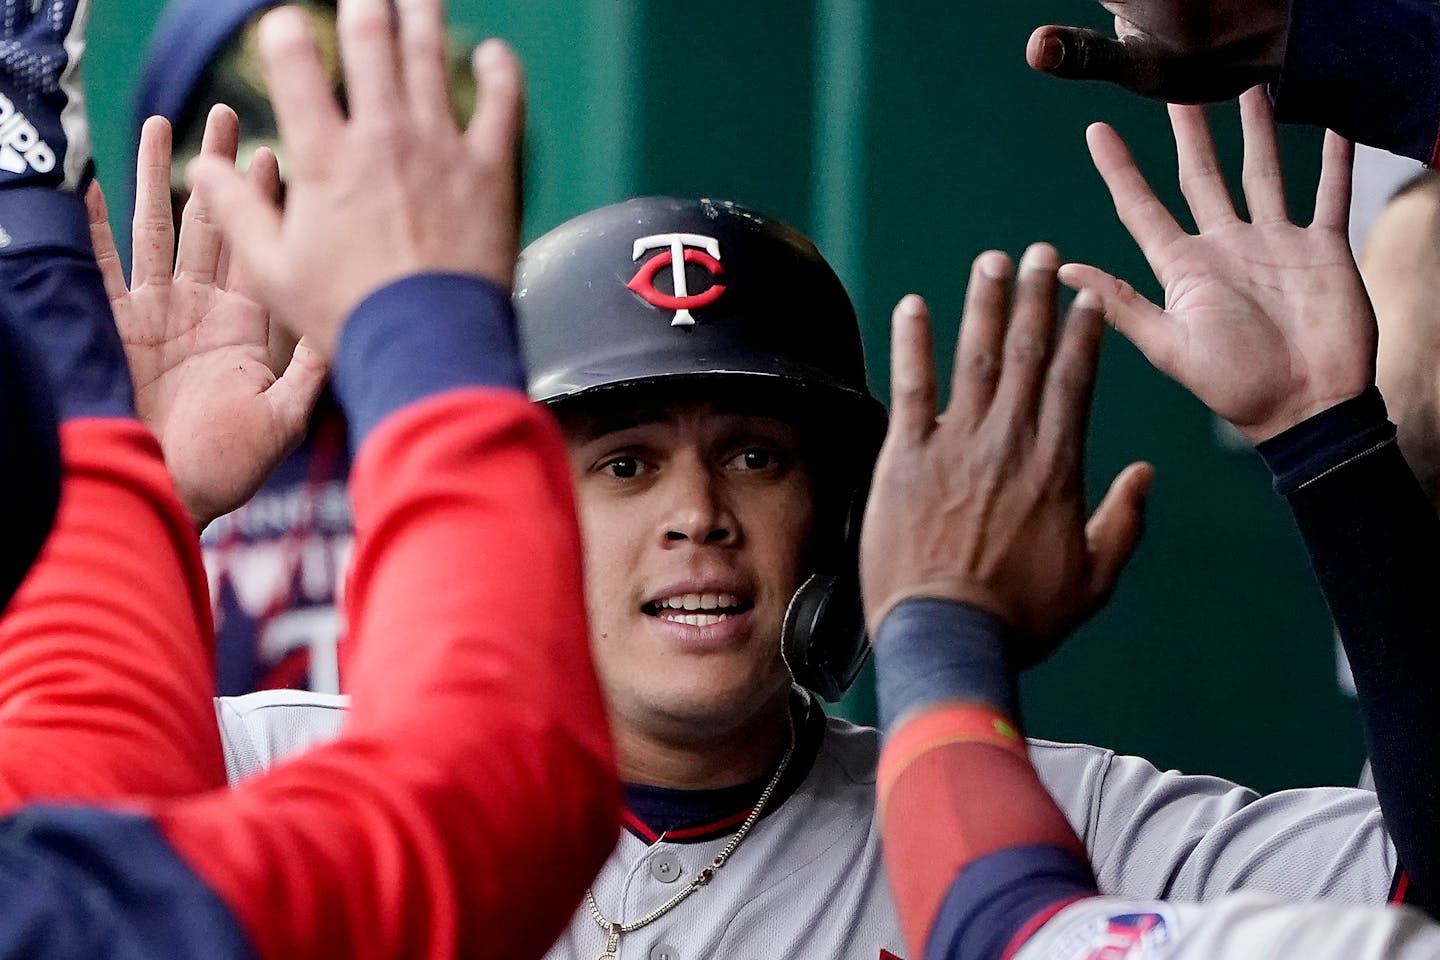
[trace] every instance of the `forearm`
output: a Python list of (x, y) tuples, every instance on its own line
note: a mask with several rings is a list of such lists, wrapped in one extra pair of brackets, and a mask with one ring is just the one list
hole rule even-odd
[(1440, 905), (1440, 679), (1440, 650), (1435, 637), (1435, 590), (1440, 581), (1440, 519), (1402, 458), (1376, 390), (1324, 412), (1260, 446), (1275, 475), (1277, 488), (1288, 499), (1353, 670), (1382, 811), (1402, 864), (1412, 877), (1406, 899), (1435, 914)]
[(1306, 123), (1333, 129), (1350, 139), (1405, 155), (1434, 166), (1437, 161), (1437, 136), (1440, 132), (1440, 6), (1430, 0), (1294, 0), (1284, 63), (1274, 90), (1276, 116), (1281, 122)]
[[(236, 791), (164, 812), (162, 829), (231, 908), (263, 957), (539, 956), (564, 925), (591, 876), (614, 845), (619, 795), (605, 715), (590, 658), (580, 585), (579, 548), (564, 451), (552, 422), (517, 389), (518, 368), (497, 362), (515, 354), (507, 307), (473, 280), (432, 299), (421, 284), (388, 301), (400, 321), (372, 339), (380, 353), (353, 348), (365, 331), (347, 328), (337, 359), (339, 393), (361, 445), (351, 481), (358, 525), (355, 565), (347, 596), (350, 643), (358, 648), (347, 677), (354, 700), (343, 739)], [(450, 318), (463, 332), (436, 331), (438, 318)], [(468, 342), (466, 328), (489, 344)]]
[[(210, 622), (204, 577), (195, 536), (176, 499), (155, 442), (133, 417), (129, 374), (90, 246), (83, 207), (75, 196), (24, 189), (3, 194), (7, 222), (25, 224), (24, 214), (49, 213), (53, 218), (23, 233), (29, 240), (0, 252), (0, 288), (5, 291), (7, 310), (34, 343), (60, 410), (65, 495), (52, 537), (0, 626), (0, 810), (33, 798), (96, 799), (187, 794), (225, 782), (210, 696)], [(17, 195), (30, 198), (16, 207)]]
[(1055, 911), (1096, 891), (1084, 849), (1036, 776), (1016, 726), (1013, 676), (1005, 664), (1000, 623), (982, 611), (949, 601), (911, 600), (898, 605), (881, 625), (874, 640), (885, 743), (877, 786), (888, 871), (905, 935), (912, 948), (933, 960), (996, 960), (1017, 947)]

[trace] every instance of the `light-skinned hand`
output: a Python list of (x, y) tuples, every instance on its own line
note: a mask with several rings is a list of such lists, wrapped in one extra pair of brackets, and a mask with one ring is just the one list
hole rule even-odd
[[(270, 315), (256, 301), (252, 280), (241, 264), (231, 262), (228, 247), (203, 197), (193, 196), (185, 207), (177, 252), (170, 192), (171, 130), (167, 121), (156, 116), (144, 124), (138, 152), (132, 276), (127, 284), (110, 227), (105, 201), (97, 183), (87, 196), (93, 244), (132, 375), (137, 413), (157, 436), (178, 493), (198, 528), (246, 502), (278, 463), (301, 441), (327, 372), (321, 358), (302, 340), (279, 378), (270, 366)], [(238, 118), (228, 107), (216, 106), (208, 116), (201, 154), (233, 169), (238, 138)], [(279, 196), (279, 176), (274, 153), (264, 148), (256, 153), (245, 179), (249, 188), (266, 197)]]
[(1347, 240), (1353, 146), (1335, 134), (1327, 134), (1313, 222), (1304, 228), (1289, 219), (1271, 106), (1264, 90), (1256, 87), (1240, 98), (1245, 145), (1243, 181), (1250, 221), (1238, 216), (1223, 178), (1203, 107), (1171, 106), (1181, 186), (1200, 233), (1188, 235), (1154, 195), (1120, 137), (1106, 124), (1094, 124), (1087, 132), (1091, 155), (1112, 196), (1118, 216), (1135, 239), (1165, 291), (1164, 310), (1139, 295), (1132, 286), (1091, 265), (1067, 264), (1060, 271), (1061, 282), (1100, 294), (1110, 321), (1161, 370), (1185, 387), (1253, 442), (1264, 441), (1310, 416), (1358, 394), (1375, 382), (1376, 322)]
[(216, 158), (199, 157), (188, 170), (193, 188), (203, 196), (255, 284), (260, 299), (292, 334), (305, 337), (328, 359), (344, 320), (368, 295), (400, 278), (425, 272), (451, 272), (477, 276), (509, 288), (518, 251), (520, 198), (516, 154), (523, 124), (522, 81), (519, 62), (503, 43), (489, 40), (474, 51), (474, 68), (480, 91), (468, 130), (456, 129), (447, 88), (446, 39), (441, 0), (340, 0), (337, 25), (349, 116), (335, 100), (306, 18), (296, 9), (282, 7), (266, 15), (260, 24), (259, 41), (263, 72), (271, 94), (286, 163), (285, 208)]

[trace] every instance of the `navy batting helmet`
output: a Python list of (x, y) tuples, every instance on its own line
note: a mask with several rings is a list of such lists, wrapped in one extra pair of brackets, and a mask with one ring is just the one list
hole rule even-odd
[(796, 682), (832, 701), (843, 695), (869, 654), (858, 587), (858, 541), (865, 494), (886, 423), (885, 409), (868, 390), (860, 332), (854, 309), (837, 276), (806, 237), (782, 223), (730, 202), (649, 197), (608, 206), (576, 217), (533, 242), (521, 255), (515, 280), (514, 301), (535, 400), (558, 406), (623, 391), (731, 390), (772, 395), (837, 440), (825, 494), (838, 505), (820, 520), (810, 573), (789, 604), (781, 637), (782, 655)]

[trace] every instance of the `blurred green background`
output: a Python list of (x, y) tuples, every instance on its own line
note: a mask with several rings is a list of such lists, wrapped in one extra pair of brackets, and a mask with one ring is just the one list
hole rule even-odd
[[(517, 47), (528, 67), (530, 97), (527, 238), (589, 208), (643, 193), (697, 194), (740, 200), (790, 221), (814, 237), (852, 291), (866, 329), (873, 387), (885, 396), (887, 316), (897, 297), (914, 290), (928, 296), (945, 340), (953, 337), (970, 258), (991, 246), (1017, 254), (1032, 240), (1049, 240), (1066, 256), (1099, 264), (1159, 296), (1144, 262), (1116, 220), (1082, 142), (1086, 124), (1104, 118), (1123, 132), (1164, 199), (1180, 211), (1170, 136), (1163, 108), (1101, 87), (1066, 84), (1029, 72), (1022, 59), (1026, 37), (1042, 21), (1105, 25), (1110, 19), (1088, 0), (1053, 0), (985, 5), (923, 0), (733, 0), (725, 4), (681, 4), (642, 0), (454, 0), (451, 19), (472, 39), (499, 34)], [(1089, 451), (1092, 502), (1124, 463), (1146, 458), (1159, 468), (1144, 542), (1109, 607), (1024, 684), (1027, 726), (1034, 735), (1099, 743), (1186, 770), (1221, 774), (1261, 788), (1354, 781), (1362, 759), (1356, 710), (1335, 686), (1332, 630), (1287, 511), (1252, 452), (1228, 444), (1205, 409), (1153, 370), (1127, 342), (1109, 335)], [(95, 4), (87, 69), (102, 180), (123, 185), (133, 149), (132, 88), (161, 0)], [(1295, 210), (1307, 217), (1318, 166), (1319, 136), (1293, 129), (1284, 142)], [(1219, 148), (1238, 168), (1238, 119), (1233, 107), (1214, 110)], [(845, 706), (856, 717), (874, 710), (866, 685)]]

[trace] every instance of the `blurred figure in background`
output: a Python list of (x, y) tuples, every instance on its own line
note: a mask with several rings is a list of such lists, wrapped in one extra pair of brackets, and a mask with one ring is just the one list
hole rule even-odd
[[(322, 391), (304, 428), (276, 439), (289, 451), (248, 501), (222, 489), (228, 478), (203, 476), (190, 483), (168, 458), (184, 500), (200, 530), (217, 630), (217, 693), (225, 697), (262, 689), (297, 688), (332, 693), (340, 690), (338, 644), (345, 630), (337, 609), (353, 538), (347, 483), (351, 462), (344, 419), (328, 388)], [(200, 152), (208, 113), (219, 102), (233, 107), (240, 117), (239, 155), (244, 163), (258, 146), (279, 146), (274, 114), (259, 63), (258, 20), (277, 0), (173, 0), (155, 32), (138, 89), (136, 131), (149, 116), (163, 116), (173, 124), (172, 208), (176, 233), (188, 191), (184, 178), (185, 165)], [(333, 0), (299, 4), (309, 21), (337, 98), (343, 102)], [(467, 116), (474, 105), (475, 86), (461, 47), (451, 42), (449, 62), (456, 116)], [(279, 325), (270, 325), (269, 367), (279, 377), (295, 355), (296, 343)], [(134, 353), (136, 339), (159, 340), (126, 336), (132, 367), (141, 368)]]

